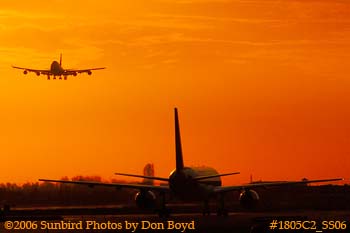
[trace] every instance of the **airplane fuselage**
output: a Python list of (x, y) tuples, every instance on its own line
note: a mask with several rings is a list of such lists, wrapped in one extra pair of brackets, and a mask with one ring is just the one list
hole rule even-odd
[(64, 75), (65, 71), (57, 61), (53, 61), (51, 64), (50, 70), (53, 75), (55, 76), (59, 76)]
[(172, 171), (169, 177), (169, 186), (172, 192), (177, 196), (183, 200), (190, 201), (201, 201), (209, 199), (214, 193), (213, 190), (215, 186), (222, 186), (221, 177), (216, 177), (199, 181), (192, 179), (196, 177), (212, 175), (218, 175), (218, 173), (215, 169), (208, 167), (185, 167), (181, 170), (176, 170), (176, 169)]

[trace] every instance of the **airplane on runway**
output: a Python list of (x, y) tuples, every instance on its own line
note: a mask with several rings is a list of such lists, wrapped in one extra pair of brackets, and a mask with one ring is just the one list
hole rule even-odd
[(209, 200), (213, 198), (218, 198), (218, 203), (217, 216), (229, 214), (224, 205), (224, 197), (226, 193), (236, 191), (240, 192), (239, 200), (243, 207), (250, 208), (255, 206), (259, 200), (259, 194), (252, 188), (262, 187), (284, 185), (303, 184), (319, 182), (326, 182), (343, 180), (340, 178), (316, 180), (291, 181), (285, 182), (259, 183), (231, 186), (222, 186), (221, 177), (230, 175), (239, 174), (239, 172), (220, 174), (213, 168), (205, 167), (194, 168), (194, 167), (185, 167), (183, 158), (179, 123), (178, 112), (175, 107), (175, 134), (176, 168), (170, 174), (169, 178), (150, 176), (119, 173), (114, 174), (119, 175), (128, 176), (167, 182), (168, 185), (129, 184), (117, 183), (108, 183), (89, 181), (73, 181), (45, 179), (39, 179), (39, 181), (75, 184), (86, 185), (91, 187), (98, 186), (104, 186), (120, 188), (129, 188), (139, 190), (135, 197), (137, 207), (155, 209), (157, 201), (155, 192), (159, 193), (161, 206), (158, 213), (161, 217), (170, 215), (166, 207), (166, 200), (165, 196), (168, 192), (183, 201), (198, 201), (203, 202), (203, 215), (209, 215)]
[(51, 64), (50, 69), (42, 69), (44, 70), (27, 68), (12, 66), (13, 68), (18, 69), (25, 70), (22, 72), (26, 75), (29, 71), (34, 73), (38, 76), (40, 76), (40, 74), (47, 75), (47, 79), (50, 80), (50, 76), (52, 75), (54, 80), (58, 76), (61, 80), (63, 75), (65, 81), (69, 75), (76, 76), (81, 73), (86, 73), (90, 76), (92, 74), (92, 70), (98, 70), (105, 69), (105, 67), (96, 68), (84, 69), (64, 69), (62, 66), (62, 53), (60, 56), (60, 61), (53, 61)]

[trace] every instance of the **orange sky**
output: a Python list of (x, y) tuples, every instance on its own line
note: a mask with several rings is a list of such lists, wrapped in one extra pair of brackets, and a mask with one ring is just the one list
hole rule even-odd
[[(2, 0), (0, 14), (0, 130), (1, 165), (0, 182), (18, 182), (35, 181), (39, 178), (56, 178), (79, 175), (99, 175), (106, 179), (114, 178), (114, 172), (140, 173), (147, 162), (154, 162), (157, 176), (167, 176), (174, 167), (174, 141), (173, 108), (179, 107), (185, 165), (209, 165), (223, 172), (240, 171), (241, 175), (223, 179), (226, 184), (248, 182), (251, 173), (255, 179), (272, 180), (298, 180), (304, 177), (310, 178), (349, 177), (350, 163), (350, 91), (350, 7), (347, 1), (314, 0), (310, 1), (294, 0), (279, 1), (265, 0), (146, 0), (142, 1), (82, 0), (71, 1), (55, 0), (44, 1)], [(106, 66), (106, 70), (93, 72), (92, 76), (70, 77), (68, 81), (51, 80), (31, 74), (24, 76), (21, 71), (12, 69), (11, 65), (38, 68), (48, 68), (52, 60), (57, 60), (62, 51), (64, 68), (86, 68)]]

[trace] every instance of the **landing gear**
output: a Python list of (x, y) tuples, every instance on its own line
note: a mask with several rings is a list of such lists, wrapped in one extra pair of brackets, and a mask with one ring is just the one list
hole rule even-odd
[(54, 76), (53, 78), (55, 81), (56, 77), (56, 76)]
[(204, 201), (203, 210), (203, 216), (210, 216), (210, 214), (209, 201), (207, 200)]
[(228, 212), (225, 208), (224, 203), (224, 194), (222, 194), (219, 196), (218, 205), (217, 216), (228, 216)]
[(47, 75), (47, 80), (50, 80), (50, 75)]
[(64, 76), (64, 80), (67, 80), (67, 76)]
[(159, 210), (158, 209), (158, 214), (160, 218), (168, 218), (170, 215), (170, 210), (166, 208), (165, 197), (165, 193), (160, 193), (161, 197), (161, 206)]
[(226, 216), (224, 217), (228, 216), (228, 211), (225, 209), (218, 209), (217, 214), (217, 216)]
[(59, 79), (62, 80), (62, 78), (63, 77), (59, 76)]

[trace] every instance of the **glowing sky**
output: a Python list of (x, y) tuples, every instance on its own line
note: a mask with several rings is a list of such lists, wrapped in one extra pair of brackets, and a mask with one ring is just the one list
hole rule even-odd
[[(79, 175), (99, 175), (106, 179), (115, 178), (114, 172), (140, 173), (147, 162), (154, 162), (157, 176), (167, 176), (174, 167), (174, 138), (173, 107), (178, 106), (185, 165), (209, 165), (223, 172), (240, 171), (241, 175), (225, 178), (225, 184), (248, 182), (252, 173), (254, 179), (273, 180), (293, 180), (307, 178), (349, 177), (350, 156), (350, 6), (348, 1), (338, 0), (287, 0), (283, 1), (261, 0), (150, 0), (138, 1), (78, 0), (74, 1), (52, 0), (45, 1), (1, 0), (0, 21), (0, 130), (1, 167), (0, 182), (18, 182), (35, 181), (39, 178), (56, 178)], [(82, 75), (66, 80), (48, 80), (43, 76), (38, 77), (34, 74), (23, 75), (21, 71), (12, 69), (11, 65), (43, 69), (48, 68), (52, 60), (59, 60), (59, 53), (63, 53), (63, 68), (88, 68), (106, 66), (106, 70), (93, 72), (92, 76)]]

